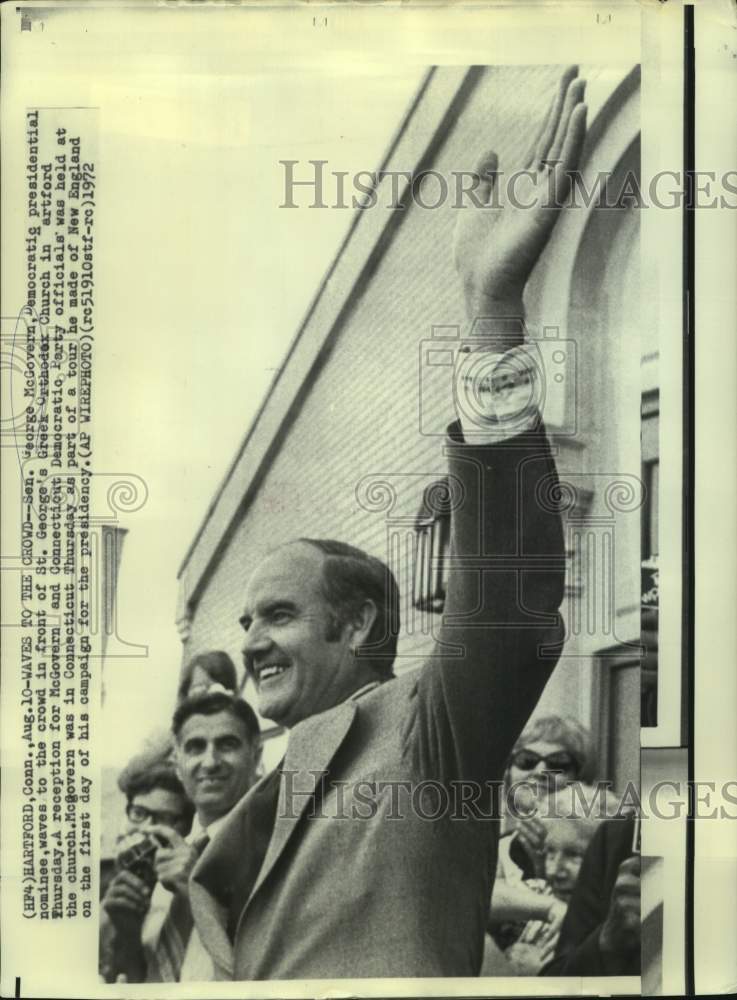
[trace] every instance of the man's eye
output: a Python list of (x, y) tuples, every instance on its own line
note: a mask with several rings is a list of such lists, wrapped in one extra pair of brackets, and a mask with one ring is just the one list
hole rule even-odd
[(291, 613), (285, 610), (281, 610), (273, 613), (272, 617), (272, 621), (277, 624), (281, 624), (291, 620)]

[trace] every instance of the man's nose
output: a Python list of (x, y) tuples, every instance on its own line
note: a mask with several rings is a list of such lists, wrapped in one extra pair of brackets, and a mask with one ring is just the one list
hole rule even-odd
[(253, 623), (246, 634), (245, 640), (242, 651), (244, 656), (247, 660), (261, 652), (265, 652), (269, 647), (271, 643), (268, 628), (263, 625), (258, 625)]
[(546, 763), (544, 760), (539, 760), (534, 767), (530, 773), (536, 777), (546, 777), (548, 774)]
[(220, 756), (214, 744), (208, 744), (202, 756), (201, 765), (206, 768), (213, 768), (218, 766), (220, 762)]

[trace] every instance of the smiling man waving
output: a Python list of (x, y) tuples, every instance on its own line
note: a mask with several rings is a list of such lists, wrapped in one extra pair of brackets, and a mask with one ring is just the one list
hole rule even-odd
[[(557, 483), (550, 447), (537, 409), (517, 402), (535, 383), (524, 345), (522, 291), (550, 235), (586, 132), (582, 81), (567, 71), (524, 166), (539, 200), (536, 208), (462, 211), (454, 249), (473, 333), (460, 357), (455, 386), (460, 420), (449, 428), (446, 449), (453, 502), (450, 572), (443, 620), (435, 650), (421, 670), (393, 678), (392, 668), (399, 628), (399, 598), (395, 579), (384, 563), (342, 542), (301, 539), (276, 550), (256, 569), (246, 587), (242, 623), (246, 633), (243, 659), (257, 687), (260, 714), (291, 729), (285, 761), (241, 801), (195, 866), (190, 889), (193, 914), (220, 977), (240, 980), (479, 975), (499, 826), (477, 818), (482, 806), (488, 816), (489, 781), (501, 781), (510, 751), (535, 706), (560, 652), (564, 563), (562, 529), (553, 498)], [(459, 817), (433, 806), (458, 783), (477, 792), (473, 810)], [(490, 200), (496, 159), (488, 153), (479, 169), (479, 192)], [(464, 400), (478, 406), (471, 418)]]

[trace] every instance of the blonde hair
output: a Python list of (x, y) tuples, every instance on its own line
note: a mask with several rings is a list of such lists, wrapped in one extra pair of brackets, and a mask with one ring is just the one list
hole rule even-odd
[(540, 741), (559, 744), (575, 759), (577, 766), (577, 777), (585, 781), (592, 781), (595, 770), (595, 762), (590, 731), (572, 716), (560, 716), (551, 714), (531, 720), (514, 745), (511, 756), (533, 743)]

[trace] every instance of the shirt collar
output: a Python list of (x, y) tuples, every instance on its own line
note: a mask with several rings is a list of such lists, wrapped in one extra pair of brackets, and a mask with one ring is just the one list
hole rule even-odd
[(381, 681), (372, 681), (363, 686), (351, 694), (347, 700), (356, 700), (381, 685)]
[(231, 811), (229, 811), (205, 827), (200, 821), (199, 817), (196, 814), (193, 820), (191, 831), (185, 839), (187, 843), (193, 844), (200, 840), (206, 835), (210, 840), (225, 823)]

